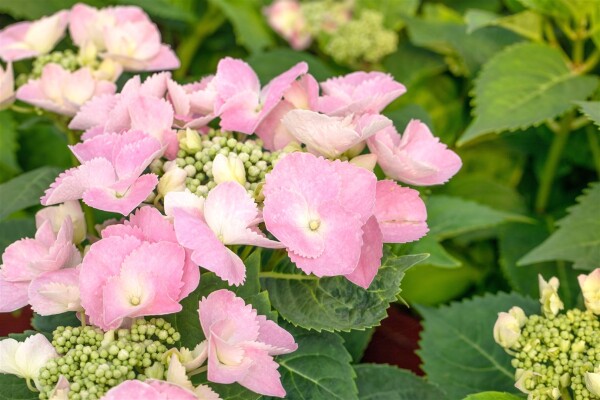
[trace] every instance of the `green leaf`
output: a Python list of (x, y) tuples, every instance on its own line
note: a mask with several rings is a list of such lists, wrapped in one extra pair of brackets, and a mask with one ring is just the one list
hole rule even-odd
[(524, 397), (504, 392), (482, 392), (468, 396), (463, 400), (522, 400)]
[(338, 335), (341, 336), (344, 341), (344, 345), (345, 347), (352, 357), (353, 363), (358, 363), (362, 358), (370, 342), (375, 330), (374, 328), (371, 328), (363, 330), (352, 330), (348, 332), (338, 332)]
[(461, 145), (489, 133), (497, 133), (503, 131), (512, 131), (538, 125), (563, 113), (573, 107), (576, 100), (583, 100), (593, 93), (598, 84), (598, 78), (594, 76), (578, 76), (572, 72), (559, 50), (544, 44), (524, 43), (512, 46), (491, 59), (484, 67), (475, 82), (474, 93), (474, 120), (457, 144)]
[(600, 101), (595, 101), (593, 102), (590, 101), (586, 102), (577, 102), (582, 112), (596, 125), (600, 128)]
[(539, 304), (535, 300), (515, 294), (500, 293), (453, 303), (436, 309), (418, 306), (417, 309), (424, 318), (419, 354), (424, 363), (422, 367), (431, 382), (437, 385), (452, 399), (458, 399), (470, 394), (486, 390), (502, 390), (510, 392), (518, 392), (514, 385), (514, 370), (510, 364), (511, 357), (494, 341), (492, 333), (498, 312), (505, 311), (514, 306), (519, 306), (528, 314), (539, 311)]
[(528, 224), (512, 223), (506, 224), (500, 228), (498, 237), (500, 254), (499, 259), (500, 266), (504, 275), (513, 289), (525, 295), (535, 298), (539, 297), (538, 273), (547, 279), (556, 275), (560, 280), (559, 293), (567, 308), (575, 306), (580, 293), (577, 278), (578, 273), (570, 267), (563, 266), (562, 268), (553, 262), (539, 263), (535, 265), (521, 267), (517, 266), (517, 261), (533, 248), (541, 243), (548, 237), (549, 233), (545, 223), (540, 221), (536, 224)]
[(391, 73), (397, 81), (401, 82), (411, 90), (412, 84), (417, 81), (424, 78), (435, 75), (444, 71), (446, 66), (441, 56), (426, 49), (421, 48), (411, 45), (408, 41), (404, 41), (399, 44), (397, 51), (393, 53), (384, 59), (383, 64), (387, 71)]
[(444, 400), (446, 397), (439, 389), (421, 377), (416, 376), (412, 372), (389, 365), (373, 364), (359, 364), (354, 367), (357, 375), (357, 383), (359, 394), (359, 399), (370, 400)]
[(406, 254), (419, 254), (426, 253), (430, 255), (426, 260), (427, 265), (444, 268), (456, 268), (461, 266), (461, 262), (448, 253), (440, 243), (431, 235), (427, 235), (416, 242), (407, 245)]
[(394, 30), (399, 30), (404, 26), (402, 17), (415, 15), (421, 0), (357, 0), (355, 4), (354, 13), (359, 16), (363, 9), (379, 11), (384, 17), (384, 24), (385, 26)]
[(537, 12), (543, 14), (557, 18), (561, 19), (565, 19), (569, 17), (572, 13), (572, 9), (569, 4), (569, 0), (518, 0), (521, 4), (529, 9)]
[(519, 260), (518, 265), (523, 265), (554, 260), (562, 260), (574, 262), (573, 268), (591, 270), (598, 267), (598, 260), (600, 260), (600, 182), (592, 183), (589, 188), (584, 190), (584, 194), (577, 199), (578, 203), (568, 209), (570, 214), (557, 222), (558, 229), (545, 241)]
[(5, 248), (14, 242), (22, 238), (29, 237), (33, 237), (36, 231), (35, 223), (33, 219), (12, 219), (4, 221), (0, 221), (0, 255), (4, 252)]
[(278, 357), (276, 361), (280, 364), (279, 371), (281, 373), (283, 386), (286, 390), (286, 399), (292, 400), (299, 399), (331, 399), (348, 400), (357, 399), (357, 389), (354, 381), (355, 373), (350, 363), (351, 357), (344, 347), (343, 341), (338, 335), (331, 333), (315, 333), (285, 325), (285, 327), (294, 337), (299, 346), (295, 352)]
[(469, 265), (463, 265), (457, 268), (440, 268), (425, 264), (410, 270), (407, 272), (402, 284), (403, 289), (402, 298), (410, 304), (430, 305), (431, 306), (450, 301), (464, 294), (480, 277), (481, 273), (473, 267)]
[(319, 81), (323, 81), (337, 74), (332, 69), (320, 59), (308, 53), (295, 51), (287, 48), (279, 48), (270, 51), (254, 54), (246, 60), (252, 67), (260, 78), (261, 82), (265, 85), (272, 79), (286, 70), (290, 68), (299, 62), (304, 61), (309, 65), (309, 72)]
[(9, 111), (2, 111), (0, 114), (0, 182), (3, 182), (10, 178), (21, 171), (21, 169), (17, 161), (16, 154), (18, 147), (17, 137), (18, 135), (15, 122), (12, 115)]
[(232, 24), (236, 33), (236, 38), (239, 44), (245, 47), (252, 53), (256, 53), (275, 44), (271, 31), (266, 25), (265, 20), (261, 14), (260, 3), (254, 0), (209, 0), (209, 2), (219, 8)]
[(431, 118), (425, 109), (415, 104), (411, 104), (394, 111), (385, 112), (385, 116), (392, 120), (393, 124), (399, 132), (403, 132), (406, 127), (411, 119), (418, 119), (429, 126), (431, 126), (432, 122)]
[(33, 118), (27, 120), (19, 126), (19, 140), (20, 148), (18, 154), (19, 164), (26, 170), (30, 170), (46, 166), (55, 166), (66, 170), (72, 166), (72, 155), (67, 145), (67, 141), (65, 135), (52, 123), (45, 119), (37, 119)]
[(464, 16), (468, 26), (468, 32), (470, 33), (482, 28), (490, 26), (498, 26), (507, 29), (533, 41), (542, 41), (543, 37), (543, 18), (538, 14), (531, 11), (525, 11), (507, 16), (503, 16), (481, 10), (476, 9), (468, 11)]
[[(75, 4), (81, 2), (80, 0), (21, 0), (17, 1), (7, 0), (2, 0), (0, 3), (0, 11), (9, 14), (13, 17), (19, 19), (26, 19), (31, 20), (50, 15), (60, 10), (69, 9)], [(85, 3), (91, 6), (100, 7), (105, 5), (101, 0), (86, 0)]]
[(334, 331), (369, 328), (377, 325), (385, 317), (389, 303), (395, 300), (400, 291), (400, 283), (407, 269), (425, 259), (427, 255), (414, 255), (398, 257), (390, 255), (383, 257), (383, 263), (377, 275), (368, 290), (358, 287), (343, 277), (331, 277), (317, 279), (313, 276), (302, 275), (298, 269), (290, 262), (280, 266), (275, 270), (282, 276), (277, 278), (263, 278), (264, 286), (270, 295), (273, 306), (283, 318), (295, 325), (307, 329)]
[(125, 5), (135, 5), (140, 7), (153, 18), (186, 22), (187, 23), (193, 23), (196, 19), (194, 15), (188, 12), (183, 8), (167, 0), (154, 0), (150, 1), (142, 0), (117, 0), (117, 3)]
[(0, 185), (0, 204), (3, 204), (0, 208), (0, 220), (16, 211), (22, 210), (28, 207), (39, 204), (40, 198), (59, 173), (59, 169), (51, 167), (43, 167), (32, 171), (28, 172)]
[(65, 313), (47, 316), (42, 316), (36, 313), (35, 312), (32, 321), (32, 325), (37, 331), (45, 333), (51, 333), (59, 326), (80, 326), (81, 322), (77, 318), (74, 312), (67, 312)]
[(426, 202), (428, 213), (428, 225), (430, 230), (428, 235), (432, 236), (440, 240), (457, 236), (466, 233), (487, 228), (494, 227), (508, 221), (522, 221), (527, 219), (522, 216), (493, 209), (489, 207), (470, 201), (459, 198), (442, 195), (436, 195), (429, 198)]
[(0, 373), (0, 400), (36, 400), (39, 398), (38, 393), (30, 391), (27, 387), (26, 380), (15, 375), (9, 374), (4, 374)]

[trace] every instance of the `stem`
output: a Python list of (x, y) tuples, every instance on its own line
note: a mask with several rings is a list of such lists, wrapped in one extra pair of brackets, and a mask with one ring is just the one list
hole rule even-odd
[(207, 11), (204, 15), (201, 20), (196, 23), (195, 28), (192, 33), (181, 42), (176, 51), (181, 63), (180, 68), (174, 72), (175, 79), (181, 79), (186, 76), (194, 56), (198, 48), (206, 37), (213, 33), (224, 23), (225, 19), (224, 15), (213, 5), (209, 4)]
[(206, 371), (207, 371), (207, 366), (204, 366), (187, 373), (188, 377), (202, 373)]
[(600, 50), (596, 49), (595, 49), (593, 53), (590, 55), (586, 61), (576, 67), (573, 71), (575, 73), (581, 75), (586, 73), (594, 69), (600, 60)]
[(31, 379), (29, 378), (26, 379), (26, 384), (29, 390), (33, 391), (34, 392), (39, 392), (31, 383)]
[(315, 276), (311, 275), (305, 275), (289, 274), (270, 271), (259, 272), (259, 278), (271, 278), (276, 279), (299, 280), (318, 280), (319, 278)]
[(551, 46), (555, 47), (560, 48), (558, 41), (554, 32), (554, 28), (552, 25), (551, 21), (547, 20), (545, 24), (544, 25), (544, 32)]
[(252, 251), (254, 247), (246, 245), (244, 248), (240, 257), (243, 260), (245, 260), (249, 255)]
[(26, 114), (35, 113), (35, 109), (33, 108), (25, 107), (14, 104), (13, 104), (10, 106), (10, 110), (19, 113)]
[(569, 392), (569, 390), (568, 388), (564, 388), (562, 389), (561, 390), (561, 399), (564, 400), (572, 400), (572, 398)]
[(598, 139), (598, 132), (592, 129), (587, 129), (586, 132), (587, 137), (593, 157), (594, 163), (598, 177), (600, 178), (600, 143)]
[(90, 207), (86, 204), (82, 202), (81, 204), (84, 215), (85, 220), (87, 233), (92, 236), (95, 236), (96, 232), (95, 227), (95, 217), (94, 217), (92, 208)]
[(80, 314), (81, 318), (82, 327), (86, 327), (86, 319), (85, 312), (81, 312)]
[(571, 121), (573, 117), (572, 112), (563, 118), (560, 125), (560, 129), (555, 133), (546, 162), (544, 166), (535, 202), (535, 208), (537, 212), (541, 214), (546, 210), (557, 168), (565, 146), (567, 142), (570, 129)]

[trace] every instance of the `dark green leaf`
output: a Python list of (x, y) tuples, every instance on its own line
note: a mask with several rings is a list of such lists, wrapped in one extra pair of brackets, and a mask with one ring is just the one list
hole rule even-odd
[(415, 14), (421, 0), (357, 0), (355, 4), (355, 13), (359, 15), (362, 10), (374, 10), (380, 12), (384, 17), (384, 25), (389, 28), (397, 30), (403, 27), (403, 24), (402, 16), (411, 16)]
[(39, 398), (38, 393), (30, 391), (27, 386), (26, 380), (15, 375), (0, 373), (0, 400), (36, 400)]
[[(18, 19), (26, 19), (31, 20), (40, 18), (44, 16), (48, 16), (60, 10), (69, 9), (75, 4), (81, 2), (78, 0), (21, 0), (17, 1), (9, 0), (0, 0), (0, 11), (7, 13)], [(99, 0), (86, 0), (85, 3), (92, 6), (101, 7), (106, 4)]]
[(413, 105), (408, 105), (400, 109), (388, 112), (385, 112), (385, 117), (386, 116), (392, 120), (397, 130), (401, 133), (407, 126), (411, 119), (417, 119), (426, 124), (430, 126), (432, 125), (432, 120), (428, 113), (421, 107), (417, 105), (411, 104)]
[(532, 299), (513, 294), (500, 293), (493, 295), (489, 294), (485, 296), (454, 303), (435, 309), (418, 306), (418, 311), (424, 316), (423, 331), (421, 337), (419, 353), (423, 362), (423, 369), (431, 382), (437, 385), (452, 399), (460, 399), (469, 394), (476, 393), (486, 390), (501, 390), (516, 393), (514, 371), (510, 363), (511, 357), (494, 341), (492, 333), (498, 312), (505, 311), (514, 306), (519, 306), (528, 314), (539, 311), (539, 303)]
[(352, 357), (353, 363), (358, 363), (362, 358), (365, 351), (368, 346), (374, 332), (375, 328), (370, 328), (363, 330), (352, 330), (348, 332), (339, 332), (338, 335), (341, 336), (344, 341), (344, 345), (346, 349)]
[(10, 112), (8, 111), (0, 111), (0, 182), (4, 182), (21, 171), (20, 167), (17, 162), (16, 153), (18, 148), (16, 124)]
[(569, 208), (569, 215), (557, 222), (558, 229), (545, 241), (519, 260), (518, 265), (524, 265), (553, 260), (562, 260), (574, 262), (574, 268), (589, 270), (597, 269), (600, 256), (600, 183), (593, 183), (588, 189), (584, 190), (584, 194), (577, 199), (579, 203)]
[(269, 293), (273, 306), (283, 318), (297, 326), (308, 329), (332, 331), (362, 329), (378, 325), (385, 316), (389, 303), (395, 300), (400, 291), (400, 283), (407, 269), (425, 259), (427, 255), (415, 255), (398, 257), (390, 255), (384, 257), (382, 266), (368, 290), (358, 287), (342, 276), (316, 279), (316, 277), (303, 275), (290, 261), (275, 270), (283, 276), (276, 278), (264, 278), (264, 286)]
[(416, 47), (407, 42), (402, 42), (399, 46), (396, 52), (390, 55), (384, 59), (383, 64), (387, 71), (391, 73), (395, 79), (404, 84), (410, 91), (412, 88), (412, 84), (421, 79), (443, 72), (446, 68), (443, 58), (437, 54), (422, 48)]
[(359, 399), (364, 400), (442, 400), (447, 398), (437, 387), (427, 382), (424, 378), (416, 376), (412, 372), (389, 365), (369, 364), (361, 364), (354, 367), (357, 375), (357, 384), (359, 392)]
[(473, 267), (469, 265), (463, 265), (457, 268), (440, 268), (425, 264), (408, 271), (402, 283), (402, 298), (410, 304), (435, 305), (447, 302), (456, 298), (465, 293), (480, 277), (481, 273)]
[(156, 18), (168, 20), (180, 21), (188, 23), (193, 23), (196, 19), (194, 15), (170, 1), (166, 0), (154, 0), (150, 1), (144, 0), (117, 0), (117, 3), (125, 5), (135, 5), (144, 9), (152, 18)]
[(409, 244), (405, 254), (417, 254), (426, 253), (430, 255), (426, 262), (427, 265), (444, 268), (456, 268), (461, 266), (461, 262), (448, 253), (440, 243), (431, 235), (427, 235), (416, 242)]
[(69, 169), (72, 165), (71, 153), (67, 146), (67, 141), (65, 135), (57, 129), (55, 125), (45, 120), (40, 120), (30, 119), (19, 126), (19, 140), (20, 148), (18, 154), (19, 164), (26, 170), (30, 170), (45, 166), (55, 166), (64, 169)]
[(65, 313), (47, 316), (42, 316), (36, 313), (35, 312), (32, 321), (32, 325), (37, 331), (47, 333), (51, 333), (59, 326), (80, 326), (81, 322), (77, 318), (74, 312), (67, 312)]
[(594, 76), (579, 76), (572, 72), (559, 50), (544, 44), (534, 43), (524, 43), (510, 47), (493, 58), (486, 64), (475, 82), (474, 95), (474, 120), (458, 143), (463, 144), (486, 134), (507, 131), (512, 131), (538, 125), (547, 120), (554, 118), (573, 107), (576, 100), (583, 100), (593, 93), (598, 84), (598, 78)]
[(335, 71), (318, 58), (308, 53), (300, 52), (285, 48), (279, 48), (266, 52), (254, 54), (247, 59), (248, 62), (252, 67), (260, 78), (261, 82), (265, 85), (272, 79), (293, 66), (299, 62), (304, 61), (309, 65), (309, 72), (319, 81), (325, 80), (335, 75)]
[(344, 347), (343, 341), (338, 335), (330, 333), (313, 333), (302, 329), (285, 326), (290, 331), (298, 344), (298, 348), (295, 352), (278, 357), (277, 361), (280, 365), (279, 371), (282, 376), (282, 382), (286, 391), (286, 399), (329, 399), (350, 400), (357, 399), (357, 389), (354, 381), (355, 373), (350, 363), (351, 357)]
[(0, 203), (3, 207), (0, 207), (0, 220), (15, 212), (40, 203), (40, 198), (44, 192), (54, 180), (60, 171), (56, 168), (50, 167), (43, 167), (32, 171), (28, 172), (0, 185)]
[(0, 254), (4, 253), (4, 249), (17, 240), (27, 237), (33, 237), (36, 231), (35, 223), (33, 219), (12, 219), (0, 222)]
[(600, 101), (595, 101), (593, 102), (590, 101), (586, 102), (577, 102), (582, 112), (596, 125), (600, 128)]

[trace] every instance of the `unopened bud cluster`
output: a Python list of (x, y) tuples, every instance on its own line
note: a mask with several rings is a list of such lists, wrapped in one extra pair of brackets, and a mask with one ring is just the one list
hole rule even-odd
[(53, 333), (52, 344), (61, 357), (50, 360), (40, 371), (40, 384), (42, 388), (39, 399), (49, 399), (61, 375), (67, 379), (70, 385), (68, 399), (99, 399), (111, 388), (126, 380), (136, 379), (144, 380), (148, 377), (163, 379), (167, 364), (164, 355), (180, 338), (180, 334), (168, 323), (163, 320), (154, 318), (148, 321), (141, 319), (135, 321), (130, 329), (122, 329), (106, 332), (94, 327), (58, 327)]
[[(231, 176), (231, 180), (235, 180), (242, 184), (253, 197), (258, 197), (259, 186), (264, 180), (267, 173), (271, 171), (275, 163), (285, 154), (281, 151), (271, 152), (264, 150), (260, 139), (237, 140), (232, 133), (212, 129), (206, 134), (200, 134), (195, 131), (180, 131), (179, 138), (180, 148), (174, 161), (176, 166), (186, 172), (185, 187), (198, 196), (205, 197), (211, 189), (223, 180), (229, 180), (220, 176)], [(170, 162), (155, 161), (151, 166), (152, 171), (162, 177), (174, 167)], [(222, 160), (228, 160), (220, 164)], [(216, 160), (218, 156), (220, 160)]]
[(65, 70), (73, 72), (82, 66), (78, 56), (74, 51), (68, 49), (64, 51), (57, 51), (47, 54), (38, 56), (33, 62), (30, 74), (22, 74), (18, 76), (16, 81), (17, 86), (21, 86), (31, 79), (37, 79), (41, 77), (43, 69), (46, 65), (52, 63), (60, 65)]

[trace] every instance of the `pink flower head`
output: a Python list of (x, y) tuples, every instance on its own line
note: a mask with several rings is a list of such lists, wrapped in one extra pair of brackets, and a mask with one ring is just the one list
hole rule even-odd
[(296, 0), (277, 0), (264, 10), (269, 25), (290, 44), (293, 49), (298, 50), (303, 50), (310, 46), (312, 39), (311, 35), (307, 28), (307, 23), (302, 12), (300, 3)]
[(148, 20), (138, 20), (136, 21), (128, 21), (103, 30), (103, 35), (106, 52), (103, 56), (113, 60), (121, 64), (126, 71), (151, 71), (175, 69), (179, 68), (180, 62), (173, 50), (167, 45), (162, 44), (160, 32), (155, 24)]
[(148, 380), (144, 382), (137, 380), (127, 380), (109, 390), (102, 398), (104, 400), (120, 400), (133, 399), (156, 400), (198, 400), (198, 397), (191, 391), (167, 382), (155, 380)]
[(306, 273), (313, 273), (318, 276), (350, 275), (357, 267), (363, 245), (363, 227), (372, 216), (375, 199), (376, 177), (370, 172), (346, 162), (332, 162), (307, 153), (292, 153), (281, 160), (267, 176), (263, 191), (265, 196), (263, 214), (267, 229), (286, 246), (291, 260)]
[(70, 34), (74, 44), (81, 47), (91, 44), (95, 47), (97, 51), (102, 51), (106, 49), (104, 34), (106, 31), (129, 22), (151, 21), (146, 13), (139, 7), (131, 6), (108, 7), (99, 10), (82, 3), (78, 3), (72, 7), (70, 14), (69, 28)]
[(387, 128), (368, 140), (369, 150), (377, 155), (379, 164), (387, 176), (405, 183), (428, 186), (444, 183), (457, 173), (462, 165), (460, 157), (440, 142), (438, 138), (433, 136), (428, 127), (418, 120), (411, 120), (400, 138), (394, 127)]
[(402, 94), (406, 92), (406, 88), (401, 84), (395, 81), (391, 75), (380, 72), (355, 72), (344, 76), (329, 79), (321, 83), (323, 94), (319, 101), (319, 111), (331, 115), (339, 115), (371, 113), (379, 113), (390, 103)]
[(57, 64), (51, 63), (45, 66), (39, 79), (31, 80), (17, 90), (16, 97), (20, 100), (57, 113), (69, 116), (74, 116), (83, 104), (95, 96), (114, 93), (117, 85), (108, 81), (94, 79), (91, 72), (88, 68), (81, 68), (71, 73)]
[[(144, 206), (139, 209), (121, 224), (117, 224), (109, 225), (101, 231), (102, 238), (134, 236), (142, 241), (151, 243), (168, 242), (178, 244), (173, 224), (166, 219), (157, 209), (149, 206)], [(183, 268), (182, 286), (180, 296), (185, 297), (198, 287), (200, 277), (199, 267), (191, 260), (191, 250), (185, 249), (185, 262)]]
[(427, 211), (424, 203), (419, 196), (419, 192), (413, 189), (402, 187), (395, 182), (390, 180), (377, 181), (375, 213), (380, 228), (383, 234), (383, 242), (390, 243), (405, 243), (417, 240), (424, 236), (428, 231), (426, 220), (427, 218)]
[(309, 74), (305, 74), (297, 80), (293, 82), (283, 95), (283, 99), (261, 122), (257, 127), (255, 132), (263, 141), (264, 147), (272, 151), (282, 149), (295, 139), (284, 124), (282, 122), (282, 118), (290, 111), (295, 109), (316, 110), (319, 90), (318, 83), (314, 77)]
[(213, 76), (204, 77), (200, 82), (186, 85), (180, 85), (173, 80), (169, 79), (167, 83), (168, 91), (168, 98), (172, 105), (175, 113), (175, 125), (180, 128), (191, 128), (195, 129), (203, 127), (215, 118), (214, 109), (214, 105), (216, 93), (213, 81)]
[[(210, 191), (203, 205), (203, 210), (185, 207), (175, 208), (173, 212), (175, 229), (178, 241), (187, 248), (193, 250), (192, 260), (202, 267), (214, 272), (218, 276), (234, 285), (239, 285), (245, 281), (245, 267), (241, 259), (224, 245), (253, 245), (270, 248), (277, 248), (282, 247), (280, 243), (266, 238), (256, 227), (261, 222), (257, 205), (242, 186), (235, 182), (229, 181), (219, 184)], [(187, 192), (179, 192), (180, 196), (196, 196)]]
[(157, 176), (153, 174), (142, 174), (151, 161), (160, 155), (162, 151), (160, 143), (155, 139), (139, 131), (129, 131), (123, 134), (104, 134), (71, 147), (71, 149), (82, 165), (70, 169), (59, 175), (41, 199), (42, 205), (50, 205), (72, 200), (81, 199), (90, 206), (102, 210), (116, 212), (127, 215), (144, 200), (148, 197), (158, 182)]
[(51, 16), (45, 17), (35, 21), (18, 22), (7, 27), (0, 31), (0, 57), (5, 61), (15, 61), (49, 53), (63, 36), (68, 22), (69, 15), (69, 11), (60, 11)]
[(79, 284), (80, 267), (75, 268), (66, 268), (54, 271), (47, 272), (41, 275), (32, 281), (28, 288), (29, 303), (37, 314), (44, 315), (51, 315), (58, 314), (70, 311), (81, 311)]
[(214, 80), (217, 93), (215, 105), (215, 110), (221, 119), (220, 125), (223, 130), (236, 131), (248, 134), (253, 134), (260, 123), (277, 105), (282, 99), (284, 93), (296, 79), (308, 71), (308, 65), (302, 61), (287, 71), (273, 79), (261, 90), (258, 77), (249, 65), (243, 61), (226, 57), (219, 62)]
[(0, 110), (4, 109), (11, 105), (14, 101), (15, 97), (14, 86), (14, 75), (13, 71), (12, 62), (9, 62), (5, 71), (0, 65)]
[(291, 110), (283, 117), (282, 122), (290, 133), (299, 141), (307, 145), (307, 149), (312, 153), (330, 158), (338, 158), (346, 151), (353, 147), (362, 143), (367, 139), (383, 129), (392, 125), (392, 121), (380, 114), (365, 114), (355, 118), (352, 114), (345, 117), (333, 117), (307, 110)]
[(81, 255), (72, 242), (73, 230), (70, 218), (65, 218), (57, 235), (53, 232), (51, 222), (45, 221), (38, 229), (34, 239), (28, 238), (22, 239), (12, 244), (6, 248), (2, 256), (2, 265), (0, 271), (0, 312), (11, 312), (28, 304), (28, 288), (31, 282), (44, 273), (74, 267), (81, 262)]
[(88, 139), (103, 133), (121, 133), (131, 130), (140, 130), (157, 139), (164, 148), (167, 157), (173, 158), (177, 151), (177, 137), (175, 131), (171, 129), (173, 122), (173, 108), (166, 100), (162, 99), (167, 89), (167, 81), (171, 75), (167, 73), (159, 73), (147, 78), (142, 85), (139, 75), (131, 79), (126, 84), (120, 94), (109, 96), (97, 96), (87, 103), (73, 119), (69, 125), (70, 129), (85, 129), (82, 139)]
[(80, 278), (81, 303), (92, 323), (104, 330), (116, 329), (123, 324), (124, 319), (150, 315), (161, 315), (175, 313), (181, 310), (180, 300), (184, 297), (181, 290), (184, 285), (183, 276), (185, 265), (185, 250), (174, 242), (160, 241), (154, 243), (143, 241), (134, 236), (110, 236), (92, 244), (82, 263)]
[(199, 304), (199, 314), (201, 327), (208, 342), (208, 380), (214, 382), (228, 384), (235, 382), (257, 393), (267, 396), (285, 397), (285, 390), (280, 381), (280, 376), (277, 370), (278, 365), (273, 359), (273, 355), (290, 353), (297, 349), (297, 345), (291, 335), (272, 321), (261, 315), (257, 315), (257, 311), (229, 290), (223, 289), (212, 292), (209, 296), (202, 299)]
[(35, 218), (38, 229), (46, 221), (50, 222), (54, 232), (58, 233), (65, 219), (70, 217), (73, 227), (73, 236), (72, 241), (75, 243), (81, 243), (86, 237), (86, 225), (84, 213), (79, 202), (77, 201), (68, 201), (63, 204), (50, 207), (45, 207), (36, 213)]

